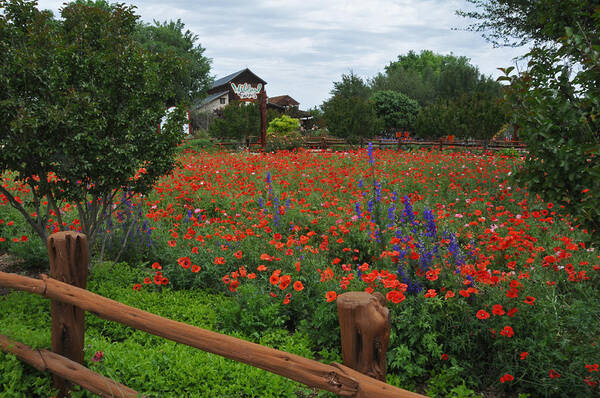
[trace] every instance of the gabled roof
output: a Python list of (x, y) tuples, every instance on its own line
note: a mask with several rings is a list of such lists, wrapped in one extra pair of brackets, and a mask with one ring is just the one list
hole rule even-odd
[(238, 76), (247, 71), (248, 72), (254, 76), (261, 82), (264, 84), (267, 84), (264, 80), (259, 77), (247, 68), (244, 69), (226, 76), (215, 81), (211, 87), (211, 89), (214, 88), (227, 84)]
[(228, 94), (228, 91), (224, 91), (212, 94), (211, 94), (202, 100), (196, 107), (196, 109), (201, 107), (206, 104), (207, 104), (220, 97), (224, 95)]
[(294, 99), (288, 95), (280, 95), (282, 96), (277, 96), (268, 98), (268, 102), (279, 106), (295, 106), (299, 105), (299, 102), (298, 102)]

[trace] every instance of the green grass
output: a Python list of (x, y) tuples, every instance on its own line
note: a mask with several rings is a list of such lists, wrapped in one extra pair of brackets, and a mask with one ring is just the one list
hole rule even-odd
[[(307, 396), (313, 391), (298, 383), (253, 367), (164, 339), (88, 314), (86, 314), (85, 365), (100, 373), (151, 397), (298, 397), (298, 392)], [(218, 332), (220, 311), (232, 303), (232, 299), (224, 296), (207, 294), (199, 290), (154, 292), (148, 291), (131, 292), (132, 281), (137, 280), (139, 272), (125, 264), (110, 265), (105, 264), (94, 269), (88, 284), (89, 290), (118, 301), (165, 317)], [(41, 297), (22, 292), (14, 292), (0, 298), (0, 333), (13, 339), (37, 348), (50, 348), (50, 328), (51, 322), (49, 301)], [(0, 353), (0, 396), (4, 398), (20, 397), (53, 396), (51, 374), (43, 374), (17, 360), (14, 356)], [(255, 342), (307, 357), (313, 357), (308, 337), (302, 333), (290, 334), (282, 330), (266, 330)], [(98, 350), (105, 354), (101, 362), (95, 363), (90, 360)], [(76, 391), (73, 397), (88, 397), (94, 395), (85, 391)], [(322, 391), (319, 396), (329, 396)], [(238, 338), (247, 338), (239, 333)]]

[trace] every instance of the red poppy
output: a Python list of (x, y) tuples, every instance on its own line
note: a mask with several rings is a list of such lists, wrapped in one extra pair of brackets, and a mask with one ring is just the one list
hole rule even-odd
[(391, 303), (397, 304), (401, 302), (405, 299), (405, 297), (403, 293), (397, 290), (391, 290), (393, 291), (389, 291), (386, 295), (387, 300), (393, 302)]
[(329, 302), (334, 301), (337, 297), (337, 293), (334, 291), (328, 291), (326, 294), (326, 301)]
[(509, 382), (514, 380), (514, 377), (510, 374), (507, 373), (500, 378), (500, 382), (502, 383)]
[(529, 354), (528, 352), (521, 352), (520, 356), (520, 360), (524, 360)]
[(484, 320), (489, 318), (490, 316), (490, 314), (486, 311), (482, 309), (477, 312), (476, 317), (481, 320)]
[(505, 326), (500, 333), (502, 336), (510, 338), (513, 337), (514, 333), (514, 332), (511, 326)]
[(272, 285), (276, 285), (279, 284), (280, 279), (278, 275), (274, 273), (273, 273), (270, 278), (270, 282)]
[(561, 376), (562, 375), (553, 369), (550, 369), (549, 373), (549, 377), (553, 379), (560, 378)]
[(513, 308), (508, 311), (507, 312), (507, 316), (509, 317), (513, 317), (518, 311), (518, 309), (517, 308)]
[(142, 288), (141, 284), (134, 284), (133, 286), (133, 290), (136, 291), (137, 291), (141, 290), (141, 286)]
[(524, 303), (528, 304), (533, 306), (536, 299), (535, 297), (530, 296), (526, 296)]
[(497, 304), (492, 306), (492, 312), (494, 315), (501, 316), (505, 314), (505, 312), (502, 306)]
[(191, 260), (188, 258), (190, 257), (180, 257), (177, 261), (179, 265), (185, 269), (188, 269), (191, 265)]
[(599, 364), (597, 363), (595, 364), (586, 364), (585, 366), (589, 372), (598, 372), (599, 370)]
[(293, 287), (295, 291), (301, 291), (305, 288), (304, 287), (301, 281), (296, 281), (295, 283), (294, 281)]

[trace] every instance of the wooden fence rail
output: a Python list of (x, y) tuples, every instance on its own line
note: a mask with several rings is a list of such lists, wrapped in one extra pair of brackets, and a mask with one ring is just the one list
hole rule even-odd
[[(373, 397), (381, 397), (414, 398), (423, 396), (390, 385), (360, 373), (346, 366), (335, 363), (328, 365), (296, 355), (274, 349), (165, 318), (132, 307), (42, 275), (41, 280), (8, 273), (0, 272), (0, 286), (25, 291), (80, 308), (104, 319), (111, 320), (164, 338), (263, 369), (310, 386), (329, 391), (341, 396), (362, 398)], [(80, 378), (72, 380), (76, 383), (82, 385)]]
[(79, 385), (91, 392), (104, 397), (130, 398), (141, 397), (142, 395), (130, 388), (94, 372), (76, 362), (47, 350), (35, 350), (28, 346), (12, 340), (7, 337), (0, 334), (0, 349), (14, 355), (22, 361), (42, 372), (48, 371), (54, 374)]

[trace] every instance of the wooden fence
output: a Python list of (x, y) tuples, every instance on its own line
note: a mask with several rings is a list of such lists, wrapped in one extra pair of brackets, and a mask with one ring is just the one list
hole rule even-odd
[[(375, 149), (389, 149), (396, 150), (426, 147), (435, 148), (440, 150), (449, 149), (465, 148), (475, 150), (492, 150), (513, 149), (519, 151), (526, 151), (526, 145), (519, 141), (492, 141), (482, 140), (450, 141), (442, 139), (436, 140), (392, 139), (385, 139), (379, 138), (367, 140), (363, 139), (358, 143), (352, 144), (342, 138), (328, 137), (305, 137), (301, 142), (300, 147), (311, 150), (342, 150), (362, 148), (368, 147), (369, 142)], [(214, 141), (214, 145), (225, 150), (236, 150), (241, 148), (254, 149), (260, 149), (259, 145), (250, 140), (245, 143), (238, 141)]]
[[(111, 397), (137, 397), (139, 393), (123, 385), (91, 371), (83, 366), (83, 345), (84, 331), (83, 311), (88, 311), (101, 318), (113, 321), (180, 343), (266, 370), (309, 386), (329, 391), (341, 396), (362, 398), (373, 397), (417, 398), (423, 396), (390, 385), (361, 373), (345, 365), (334, 363), (328, 365), (306, 358), (161, 317), (95, 294), (75, 285), (85, 286), (87, 267), (87, 241), (85, 235), (71, 231), (52, 234), (47, 241), (51, 268), (51, 277), (43, 275), (38, 279), (8, 273), (0, 272), (0, 286), (11, 288), (41, 295), (51, 300), (52, 324), (52, 352), (45, 350), (34, 350), (5, 336), (0, 335), (0, 349), (10, 353), (39, 370), (53, 372), (55, 385), (61, 391), (60, 396), (69, 396), (71, 382), (102, 396)], [(378, 304), (376, 309), (381, 315), (382, 309)], [(344, 321), (347, 328), (351, 320)], [(376, 304), (369, 302), (370, 307)]]
[(442, 139), (438, 140), (389, 139), (381, 138), (367, 140), (363, 139), (357, 144), (352, 145), (342, 138), (324, 137), (319, 138), (305, 138), (303, 142), (303, 147), (307, 149), (335, 150), (353, 148), (364, 148), (371, 144), (373, 148), (380, 149), (388, 149), (399, 150), (414, 147), (427, 147), (436, 148), (440, 150), (447, 149), (466, 148), (484, 150), (500, 150), (509, 148), (519, 151), (523, 151), (527, 149), (524, 143), (516, 141), (492, 141), (480, 140), (458, 141), (450, 141)]

